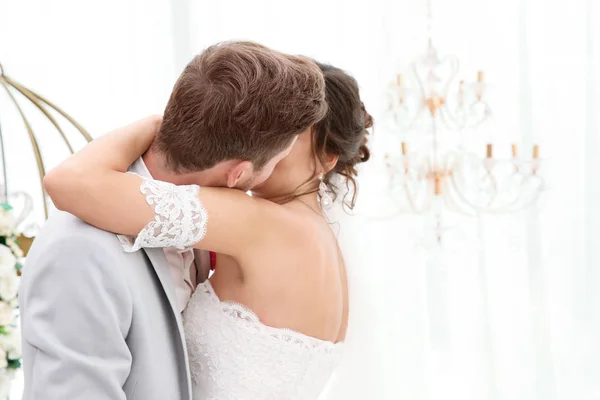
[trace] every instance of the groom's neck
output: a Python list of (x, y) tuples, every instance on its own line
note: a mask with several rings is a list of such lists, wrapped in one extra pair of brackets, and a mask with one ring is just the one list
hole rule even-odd
[(188, 173), (177, 173), (166, 167), (165, 157), (150, 148), (142, 157), (145, 164), (152, 177), (157, 180), (168, 182), (178, 185), (187, 185), (194, 184), (202, 186), (222, 186), (217, 171), (210, 170)]

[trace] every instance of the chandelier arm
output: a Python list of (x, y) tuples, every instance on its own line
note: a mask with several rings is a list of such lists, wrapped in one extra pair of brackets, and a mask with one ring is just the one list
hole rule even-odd
[[(427, 204), (421, 209), (418, 208), (415, 201), (414, 202), (413, 196), (407, 184), (407, 171), (403, 171), (402, 174), (404, 178), (402, 185), (404, 189), (404, 195), (408, 204), (409, 212), (419, 214), (423, 212), (427, 208)], [(395, 217), (403, 214), (407, 211), (399, 207), (395, 213), (391, 214), (391, 217)], [(388, 217), (382, 217), (383, 220)], [(374, 217), (371, 219), (379, 219)]]
[(472, 208), (478, 213), (484, 213), (498, 215), (505, 214), (508, 212), (512, 212), (520, 210), (528, 207), (536, 202), (539, 196), (539, 192), (529, 201), (522, 206), (512, 208), (520, 202), (518, 197), (508, 205), (503, 207), (489, 208), (487, 209), (476, 205), (469, 201), (462, 193), (459, 189), (453, 177), (450, 178), (451, 182), (455, 192), (461, 201), (465, 204)]
[(419, 75), (417, 71), (416, 63), (414, 61), (409, 68), (412, 69), (412, 72), (419, 89), (418, 101), (421, 105), (417, 109), (417, 110), (412, 117), (409, 117), (409, 122), (403, 126), (399, 123), (397, 123), (401, 130), (401, 131), (405, 132), (411, 130), (414, 125), (420, 117), (424, 110), (423, 104), (424, 104), (425, 93), (425, 89), (420, 79), (419, 80)]
[[(507, 210), (512, 210), (514, 206), (518, 204), (521, 196), (519, 191), (516, 196), (513, 196), (512, 200), (507, 203), (503, 208)], [(511, 178), (516, 175), (522, 175), (522, 174), (518, 172), (514, 172), (508, 177)], [(523, 179), (527, 179), (527, 177), (523, 175)], [(522, 182), (520, 186), (523, 186)]]
[(406, 195), (407, 196), (405, 196), (409, 204), (409, 206), (413, 211), (413, 212), (417, 214), (421, 214), (428, 208), (431, 203), (430, 195), (429, 198), (423, 206), (422, 208), (419, 208), (416, 203), (413, 194), (411, 193), (405, 178), (404, 187)]
[(409, 205), (410, 209), (415, 213), (420, 214), (420, 213), (413, 199), (408, 187), (408, 184), (405, 182), (404, 184), (405, 196)]
[(462, 203), (454, 198), (452, 194), (452, 189), (447, 192), (451, 193), (444, 196), (444, 203), (450, 210), (455, 212), (464, 216), (471, 217), (477, 214)]
[[(40, 110), (50, 121), (52, 123), (63, 139), (71, 154), (75, 154), (73, 148), (67, 137), (56, 120), (47, 110), (42, 102), (37, 98), (35, 94), (26, 88), (22, 86), (17, 84), (17, 86), (11, 85), (24, 96)], [(9, 83), (12, 84), (10, 80)]]
[(498, 191), (494, 191), (496, 192), (494, 194), (490, 196), (490, 198), (487, 203), (486, 209), (492, 209), (494, 205), (498, 195)]
[(8, 83), (17, 88), (22, 88), (29, 92), (38, 99), (53, 109), (60, 114), (66, 119), (80, 132), (87, 142), (91, 142), (93, 139), (89, 133), (76, 121), (65, 112), (53, 103), (48, 100), (35, 92), (25, 88), (21, 85), (8, 77), (4, 76)]
[[(444, 190), (444, 202), (449, 208), (462, 215), (471, 217), (477, 214), (468, 207), (464, 207), (461, 202), (456, 200), (452, 192), (457, 190), (458, 185), (456, 183), (456, 187), (449, 183), (445, 179), (444, 187), (449, 190)], [(447, 159), (444, 168), (448, 171), (452, 171), (449, 175), (449, 179), (454, 179), (454, 172), (456, 169), (453, 165), (456, 163)]]
[(406, 127), (402, 129), (405, 131), (408, 131), (412, 129), (413, 126), (422, 114), (423, 110), (422, 108), (419, 108), (407, 125), (404, 126)]
[[(512, 210), (518, 210), (518, 207), (516, 207), (520, 201), (521, 195), (517, 194), (518, 195), (514, 196), (512, 200), (505, 205), (503, 206), (499, 206), (495, 209), (490, 206), (490, 208), (488, 209), (492, 210), (496, 210), (501, 213), (500, 209), (509, 211)], [(511, 173), (511, 177), (515, 175), (519, 175), (521, 173), (515, 172), (514, 171), (512, 175)], [(530, 179), (530, 178), (526, 176), (522, 176), (524, 180)], [(520, 186), (524, 186), (522, 182)], [(490, 205), (491, 205), (492, 202), (490, 200)], [(498, 191), (500, 190), (499, 188)]]
[(48, 218), (47, 196), (43, 184), (43, 179), (45, 175), (45, 169), (39, 146), (32, 129), (31, 126), (24, 113), (10, 89), (9, 84), (5, 76), (0, 76), (0, 83), (4, 88), (21, 116), (22, 119), (25, 126), (33, 148), (38, 170), (39, 179), (42, 192), (42, 196), (44, 208), (45, 218)]
[(446, 105), (445, 105), (440, 108), (440, 112), (439, 114), (443, 124), (444, 126), (453, 128), (452, 124), (457, 125), (458, 125), (456, 121), (450, 113)]
[(461, 130), (466, 126), (466, 121), (464, 126), (450, 110), (447, 103), (440, 108), (440, 114), (443, 121), (447, 127), (453, 130)]
[(416, 62), (412, 62), (410, 68), (411, 70), (412, 68), (412, 74), (416, 81), (419, 88), (420, 94), (421, 102), (422, 104), (426, 96), (425, 89), (423, 82), (421, 82), (420, 76), (417, 69), (417, 65)]
[[(515, 199), (515, 200), (510, 206), (509, 204), (509, 209), (514, 210), (512, 211), (517, 211), (520, 209), (525, 209), (536, 203), (543, 189), (537, 189), (534, 193), (536, 193), (528, 200), (530, 201), (525, 201), (520, 207), (516, 207), (512, 208), (512, 206), (517, 204), (519, 199), (519, 198)], [(530, 176), (525, 176), (524, 178), (527, 182), (527, 180), (531, 180), (533, 178)], [(540, 179), (540, 186), (543, 188), (543, 180)]]
[(490, 196), (490, 198), (487, 203), (487, 209), (490, 209), (499, 191), (498, 182), (496, 178), (493, 174), (491, 170), (486, 169), (486, 175), (489, 179), (491, 182), (494, 192), (494, 194)]
[(451, 210), (459, 214), (470, 217), (475, 214), (473, 207), (469, 204), (460, 201), (460, 195), (458, 200), (456, 199), (457, 195), (452, 193), (458, 191), (454, 186), (453, 188), (452, 182), (448, 183), (446, 181), (445, 186), (446, 190), (444, 190), (444, 204)]
[(461, 201), (466, 205), (471, 208), (477, 213), (483, 212), (484, 210), (483, 208), (473, 203), (466, 198), (466, 197), (460, 190), (453, 175), (450, 175), (450, 180), (452, 187), (457, 195), (460, 201)]
[(443, 64), (446, 60), (450, 60), (452, 67), (451, 73), (446, 82), (443, 89), (444, 97), (447, 98), (448, 91), (450, 86), (454, 80), (454, 79), (458, 74), (458, 73), (460, 66), (460, 62), (455, 56), (447, 55), (440, 60), (440, 63)]
[[(490, 195), (488, 200), (484, 206), (475, 205), (477, 213), (486, 212), (494, 212), (496, 211), (501, 213), (504, 208), (502, 207), (494, 208), (495, 202), (499, 193), (498, 184), (497, 180), (494, 175), (490, 171), (486, 171), (486, 174), (491, 182), (494, 190), (494, 194)], [(463, 193), (459, 189), (457, 184), (455, 190), (461, 194)], [(462, 195), (462, 199), (466, 199), (466, 195)]]
[(407, 124), (403, 124), (401, 121), (402, 118), (399, 117), (397, 112), (393, 111), (392, 112), (392, 118), (394, 122), (396, 128), (402, 133), (406, 131), (410, 128), (410, 122)]
[[(465, 126), (470, 129), (473, 129), (481, 125), (487, 118), (487, 116), (484, 110), (484, 115), (479, 118), (475, 119), (473, 123), (469, 124), (468, 122), (465, 122)], [(489, 110), (489, 107), (485, 101), (477, 101), (468, 106), (471, 114), (476, 116), (476, 113), (472, 111), (474, 110), (477, 104), (481, 104), (484, 106), (485, 110)]]
[[(441, 113), (440, 114), (443, 121), (447, 126), (450, 126), (445, 118), (449, 118), (455, 126), (451, 128), (454, 129), (461, 126), (455, 117), (450, 110), (448, 104), (448, 95), (450, 86), (458, 74), (460, 64), (458, 59), (453, 56), (448, 55), (443, 57), (440, 61), (441, 64), (444, 64), (449, 59), (451, 66), (451, 72), (442, 90), (443, 96), (446, 101), (440, 108)], [(447, 113), (447, 117), (443, 115)]]

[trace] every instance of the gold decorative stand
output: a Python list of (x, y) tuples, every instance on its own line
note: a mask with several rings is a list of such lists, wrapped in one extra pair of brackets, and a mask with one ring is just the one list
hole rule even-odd
[[(46, 172), (42, 154), (36, 134), (33, 129), (29, 119), (19, 101), (27, 101), (34, 105), (45, 118), (49, 120), (72, 155), (74, 152), (73, 146), (53, 113), (60, 115), (81, 134), (88, 143), (93, 139), (88, 132), (77, 122), (70, 116), (60, 108), (45, 98), (12, 79), (6, 75), (0, 63), (0, 84), (5, 90), (9, 98), (14, 105), (23, 123), (34, 153), (39, 177), (39, 183), (42, 191), (42, 195), (45, 217), (48, 218), (48, 212), (47, 195), (43, 186), (43, 178)], [(0, 125), (0, 160), (3, 172), (3, 176), (0, 179), (1, 198), (7, 199), (11, 193), (8, 190), (8, 172), (6, 167), (5, 150), (2, 130)], [(26, 254), (34, 238), (32, 237), (27, 237), (22, 234), (19, 238), (20, 244)]]

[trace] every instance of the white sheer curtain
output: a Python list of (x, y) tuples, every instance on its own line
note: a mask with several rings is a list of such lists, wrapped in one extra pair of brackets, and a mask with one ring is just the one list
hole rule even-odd
[[(359, 216), (340, 224), (354, 245), (349, 253), (353, 283), (360, 296), (354, 302), (355, 321), (369, 321), (369, 326), (354, 325), (351, 353), (342, 367), (330, 396), (336, 399), (384, 399), (563, 400), (600, 398), (600, 329), (600, 256), (600, 210), (598, 100), (600, 65), (600, 7), (592, 0), (452, 0), (434, 0), (434, 37), (439, 51), (458, 55), (462, 63), (461, 75), (473, 79), (478, 68), (484, 70), (491, 86), (488, 98), (495, 115), (481, 128), (479, 141), (491, 136), (507, 148), (514, 141), (526, 146), (539, 142), (546, 165), (549, 190), (537, 208), (511, 217), (462, 221), (462, 229), (449, 233), (442, 252), (418, 247), (421, 222), (412, 216), (380, 221), (365, 217), (380, 213), (390, 201), (384, 190), (385, 180), (381, 161), (386, 147), (393, 144), (384, 128), (376, 129), (373, 143), (375, 158), (363, 171)], [(425, 1), (374, 0), (366, 2), (308, 0), (301, 2), (223, 0), (189, 2), (190, 56), (213, 42), (230, 39), (251, 39), (285, 51), (305, 54), (346, 69), (358, 79), (369, 111), (381, 121), (382, 92), (395, 71), (425, 49)]]

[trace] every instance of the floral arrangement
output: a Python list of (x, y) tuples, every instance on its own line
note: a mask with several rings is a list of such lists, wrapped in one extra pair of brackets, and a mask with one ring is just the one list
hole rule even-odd
[(20, 272), (22, 266), (21, 261), (23, 257), (23, 253), (17, 241), (16, 223), (12, 207), (5, 203), (0, 203), (0, 399), (6, 399), (15, 373), (21, 366), (21, 338), (18, 323), (18, 302), (17, 298)]

